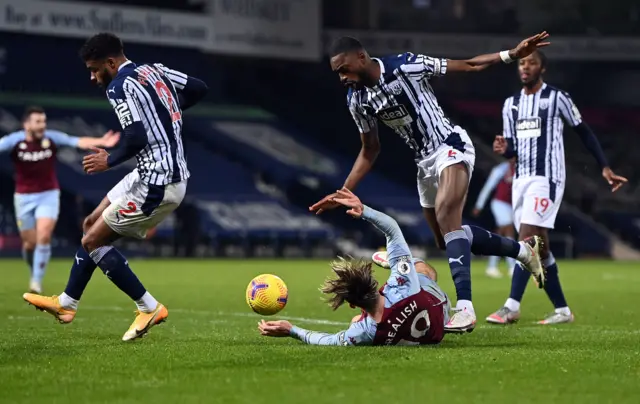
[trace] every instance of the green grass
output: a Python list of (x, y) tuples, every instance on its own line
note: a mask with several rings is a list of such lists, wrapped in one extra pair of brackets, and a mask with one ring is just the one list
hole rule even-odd
[[(259, 316), (251, 314), (243, 298), (249, 279), (260, 273), (276, 273), (289, 285), (290, 301), (280, 317), (299, 317), (307, 320), (293, 322), (310, 329), (339, 331), (339, 324), (318, 324), (318, 320), (347, 323), (356, 313), (346, 308), (333, 312), (321, 302), (317, 288), (328, 272), (324, 261), (131, 261), (134, 269), (150, 291), (170, 309), (169, 322), (153, 329), (145, 339), (129, 344), (119, 341), (132, 320), (135, 306), (98, 271), (86, 291), (75, 323), (62, 327), (50, 317), (27, 306), (20, 297), (27, 283), (26, 270), (20, 261), (0, 260), (0, 402), (13, 403), (300, 403), (440, 403), (605, 403), (636, 402), (640, 377), (640, 343), (638, 297), (640, 270), (638, 264), (605, 262), (561, 262), (560, 268), (568, 299), (576, 315), (576, 323), (549, 329), (533, 324), (552, 309), (544, 293), (530, 286), (525, 298), (521, 323), (508, 327), (491, 327), (481, 323), (474, 333), (462, 336), (449, 336), (436, 348), (397, 347), (375, 348), (311, 347), (289, 338), (279, 339), (260, 337), (256, 327)], [(510, 280), (490, 280), (483, 276), (484, 263), (477, 261), (474, 270), (474, 301), (480, 319), (501, 306), (507, 296)], [(68, 275), (69, 261), (53, 261), (44, 285), (51, 294), (62, 291)], [(445, 263), (436, 262), (444, 289), (452, 295), (453, 289)]]

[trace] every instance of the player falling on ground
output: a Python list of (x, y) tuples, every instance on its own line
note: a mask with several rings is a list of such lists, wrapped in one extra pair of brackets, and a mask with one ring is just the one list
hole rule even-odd
[(0, 152), (10, 152), (14, 165), (15, 190), (14, 203), (17, 225), (22, 241), (22, 252), (31, 274), (29, 290), (35, 293), (42, 293), (42, 283), (51, 255), (51, 240), (60, 210), (60, 189), (56, 173), (56, 154), (59, 147), (73, 147), (85, 150), (95, 147), (103, 147), (110, 148), (116, 145), (121, 135), (110, 130), (100, 138), (86, 137), (75, 137), (59, 131), (47, 129), (46, 115), (43, 108), (35, 106), (26, 107), (23, 117), (23, 130), (12, 133), (0, 138)]
[(439, 343), (444, 337), (444, 328), (449, 316), (450, 303), (446, 295), (436, 283), (436, 272), (425, 263), (413, 258), (397, 222), (392, 218), (363, 204), (356, 195), (344, 188), (336, 193), (335, 201), (349, 208), (347, 213), (356, 218), (361, 218), (373, 224), (387, 237), (387, 258), (391, 273), (385, 285), (380, 289), (373, 272), (371, 263), (361, 260), (341, 259), (331, 263), (335, 277), (327, 280), (321, 290), (329, 296), (328, 303), (335, 310), (346, 302), (353, 308), (360, 308), (363, 314), (354, 318), (348, 329), (334, 334), (311, 331), (294, 326), (289, 321), (260, 321), (259, 328), (261, 335), (279, 337), (290, 336), (308, 344), (352, 346), (357, 345), (426, 345)]
[[(452, 60), (405, 53), (379, 59), (370, 57), (358, 40), (348, 37), (340, 38), (333, 46), (331, 67), (338, 74), (342, 84), (349, 88), (347, 99), (349, 109), (361, 134), (362, 148), (344, 185), (352, 191), (371, 169), (380, 149), (376, 121), (381, 121), (395, 131), (413, 151), (418, 170), (417, 182), (420, 201), (425, 216), (436, 238), (437, 247), (446, 250), (457, 296), (456, 311), (446, 326), (447, 332), (464, 332), (475, 328), (476, 317), (472, 302), (470, 264), (472, 254), (507, 256), (519, 259), (541, 282), (544, 276), (537, 252), (539, 241), (533, 237), (523, 244), (493, 234), (475, 226), (462, 226), (462, 212), (475, 160), (475, 150), (470, 138), (462, 128), (453, 124), (441, 109), (429, 82), (431, 78), (449, 73), (481, 71), (493, 64), (512, 61), (530, 54), (539, 47), (547, 46), (548, 33), (544, 32), (522, 41), (515, 49), (498, 53), (477, 56), (468, 60)], [(309, 208), (319, 213), (339, 206), (333, 200), (336, 194), (331, 194)]]
[[(501, 163), (493, 168), (482, 189), (479, 195), (472, 213), (474, 217), (478, 217), (483, 209), (490, 194), (495, 188), (495, 193), (490, 205), (496, 226), (496, 233), (504, 237), (514, 239), (515, 235), (513, 224), (513, 220), (511, 202), (512, 184), (515, 166), (515, 162), (512, 160)], [(491, 256), (488, 261), (488, 265), (485, 272), (487, 276), (494, 278), (501, 278), (502, 274), (498, 267), (500, 257), (495, 256)], [(513, 272), (515, 264), (515, 260), (510, 257), (506, 257), (510, 276)]]
[(135, 320), (122, 338), (125, 342), (140, 337), (154, 325), (164, 321), (168, 315), (167, 309), (148, 292), (130, 268), (125, 257), (110, 244), (123, 237), (144, 238), (148, 230), (154, 227), (179, 206), (185, 195), (189, 175), (182, 140), (182, 111), (197, 103), (206, 93), (207, 87), (202, 81), (158, 64), (138, 66), (124, 56), (122, 41), (113, 34), (101, 33), (90, 38), (81, 49), (80, 54), (90, 72), (91, 80), (106, 90), (106, 94), (123, 128), (122, 145), (109, 155), (105, 150), (94, 148), (94, 154), (85, 157), (83, 163), (86, 173), (93, 174), (105, 171), (136, 156), (138, 167), (115, 186), (85, 221), (83, 227), (85, 234), (73, 262), (69, 280), (64, 292), (59, 296), (46, 297), (34, 294), (25, 294), (24, 299), (37, 308), (53, 315), (63, 324), (74, 320), (80, 299), (96, 267), (100, 268), (109, 279), (135, 302), (138, 308)]
[[(554, 324), (572, 322), (574, 317), (565, 299), (558, 276), (558, 268), (553, 255), (549, 249), (548, 230), (553, 229), (563, 195), (566, 177), (563, 138), (564, 123), (574, 128), (587, 148), (595, 157), (602, 170), (602, 175), (615, 192), (628, 180), (616, 175), (609, 166), (597, 138), (583, 119), (568, 93), (544, 83), (543, 76), (546, 66), (546, 56), (539, 51), (519, 61), (518, 71), (523, 87), (519, 93), (506, 99), (503, 109), (503, 136), (498, 136), (494, 142), (494, 151), (508, 158), (517, 157), (517, 164), (513, 186), (513, 205), (514, 223), (521, 239), (537, 235), (544, 240), (541, 254), (547, 277), (544, 288), (555, 309), (555, 313), (543, 320), (538, 324)], [(517, 321), (520, 316), (520, 304), (530, 275), (516, 264), (513, 275), (510, 295), (503, 308), (487, 317), (488, 323), (507, 324)]]

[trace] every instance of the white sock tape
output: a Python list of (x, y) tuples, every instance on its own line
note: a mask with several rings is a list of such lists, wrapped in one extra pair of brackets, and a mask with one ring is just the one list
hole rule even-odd
[(499, 54), (502, 61), (506, 64), (512, 63), (514, 60), (510, 57), (509, 52), (510, 51), (504, 50), (506, 51), (501, 51)]

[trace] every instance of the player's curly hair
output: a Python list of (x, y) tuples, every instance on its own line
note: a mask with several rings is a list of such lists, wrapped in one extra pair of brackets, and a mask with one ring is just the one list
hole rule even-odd
[(320, 289), (322, 293), (330, 295), (327, 299), (327, 303), (335, 310), (345, 302), (367, 310), (372, 310), (375, 306), (378, 300), (379, 295), (378, 288), (378, 283), (374, 276), (372, 268), (372, 263), (364, 260), (346, 259), (338, 256), (338, 259), (333, 261), (330, 265), (335, 275), (333, 278), (328, 278)]
[(120, 38), (111, 33), (100, 33), (91, 37), (84, 43), (79, 52), (80, 57), (83, 61), (96, 60), (103, 60), (112, 57), (123, 56), (123, 44)]

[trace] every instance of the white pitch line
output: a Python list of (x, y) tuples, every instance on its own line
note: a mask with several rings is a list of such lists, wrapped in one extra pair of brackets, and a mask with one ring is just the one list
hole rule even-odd
[[(198, 310), (179, 308), (169, 308), (170, 312), (194, 315), (229, 317), (255, 318), (257, 321), (265, 317), (253, 313), (233, 312), (226, 312), (220, 311), (216, 312), (203, 310)], [(335, 325), (348, 326), (348, 322), (340, 322), (331, 320), (311, 318), (290, 316), (277, 316), (278, 319), (301, 322), (305, 323), (323, 325)], [(78, 310), (107, 311), (124, 311), (133, 310), (117, 306), (84, 306), (80, 305)]]

